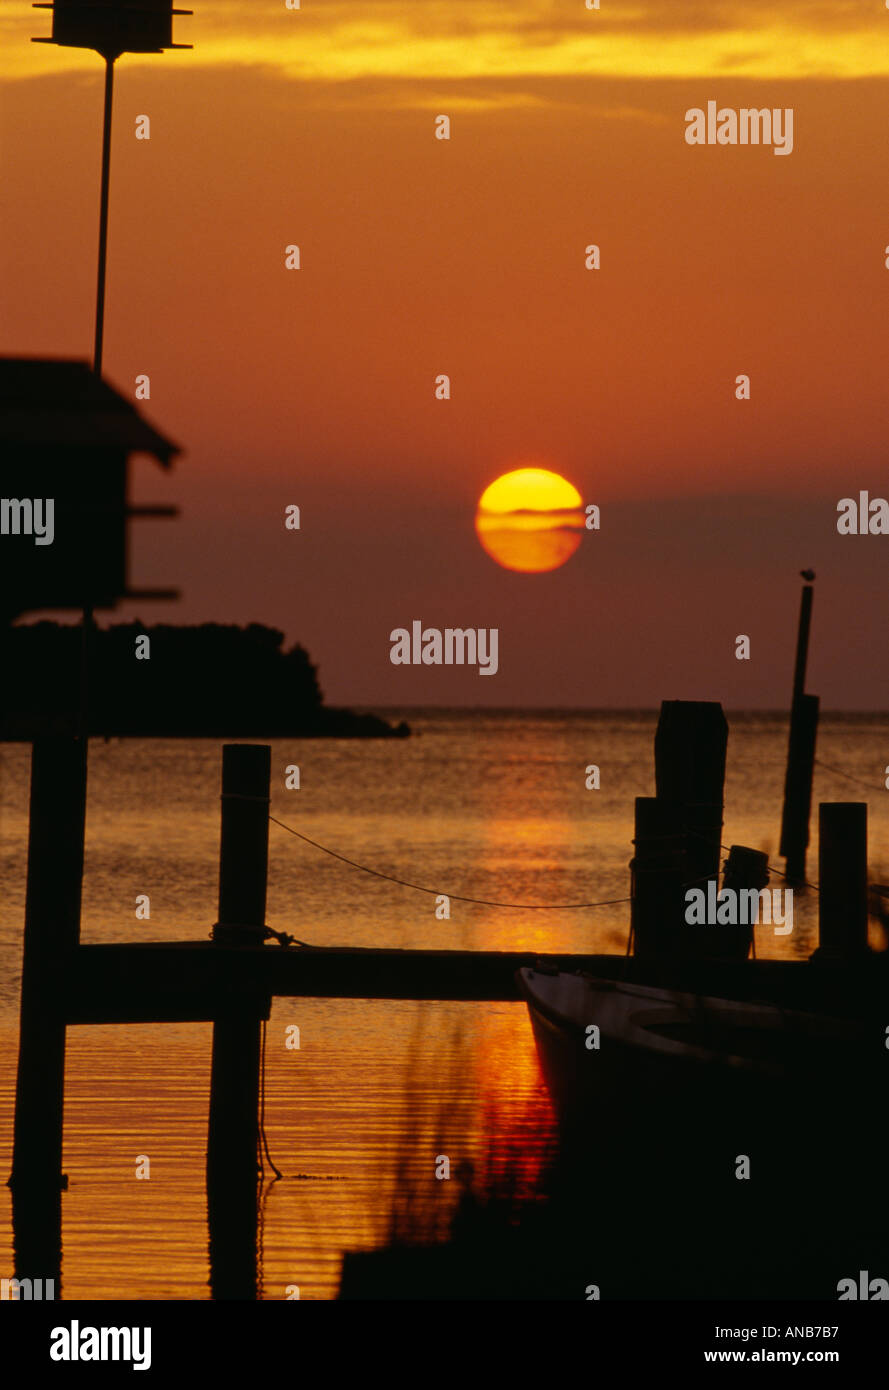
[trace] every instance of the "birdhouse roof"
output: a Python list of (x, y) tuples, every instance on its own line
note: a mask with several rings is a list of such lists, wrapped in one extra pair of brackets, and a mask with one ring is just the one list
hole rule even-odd
[(133, 403), (96, 375), (83, 360), (0, 357), (0, 445), (51, 446), (78, 448), (114, 448), (129, 452), (147, 452), (166, 468), (180, 448), (159, 433), (141, 415)]

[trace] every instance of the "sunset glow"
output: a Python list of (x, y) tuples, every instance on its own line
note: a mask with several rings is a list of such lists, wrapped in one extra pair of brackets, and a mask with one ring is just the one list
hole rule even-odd
[[(349, 82), (364, 78), (454, 82), (487, 78), (595, 76), (658, 77), (806, 78), (885, 75), (889, 69), (884, 16), (876, 7), (853, 16), (802, 3), (785, 3), (779, 18), (770, 4), (712, 4), (705, 10), (688, 0), (669, 5), (643, 2), (588, 11), (582, 4), (554, 7), (545, 0), (527, 0), (518, 8), (489, 0), (382, 0), (370, 7), (357, 0), (334, 0), (288, 12), (283, 3), (272, 7), (217, 0), (210, 15), (204, 7), (177, 26), (177, 40), (196, 45), (189, 62), (212, 67), (265, 65), (300, 81)], [(0, 28), (0, 70), (17, 77), (89, 68), (96, 60), (89, 52), (29, 44), (30, 37), (48, 33), (48, 17), (25, 3), (8, 4)], [(150, 56), (126, 60), (150, 64)]]
[[(137, 376), (150, 377), (149, 418), (184, 450), (172, 480), (136, 462), (133, 501), (179, 506), (177, 525), (134, 527), (138, 583), (181, 588), (180, 622), (265, 620), (308, 648), (331, 702), (462, 701), (461, 671), (413, 664), (394, 695), (386, 634), (409, 619), (398, 607), (406, 591), (429, 626), (512, 629), (511, 658), (472, 698), (503, 703), (644, 703), (673, 680), (680, 652), (686, 689), (734, 700), (738, 669), (730, 642), (709, 650), (697, 639), (755, 597), (766, 650), (781, 651), (790, 619), (773, 600), (787, 580), (786, 535), (796, 536), (802, 564), (837, 576), (825, 648), (839, 654), (816, 677), (825, 705), (845, 708), (852, 665), (862, 708), (882, 697), (888, 657), (865, 625), (848, 622), (864, 592), (883, 592), (879, 552), (830, 532), (837, 500), (866, 488), (880, 496), (889, 413), (883, 381), (887, 236), (877, 197), (889, 66), (889, 10), (876, 6), (635, 0), (594, 10), (542, 0), (303, 0), (302, 7), (205, 0), (174, 22), (174, 40), (193, 48), (120, 58), (115, 71), (104, 369), (109, 383), (131, 398)], [(96, 52), (30, 41), (51, 34), (52, 13), (17, 0), (0, 9), (0, 78), (5, 78), (0, 304), (5, 352), (87, 359), (94, 329), (103, 64)], [(469, 525), (496, 474), (549, 465), (602, 511), (601, 531), (518, 500)], [(778, 159), (768, 147), (687, 144), (687, 110), (728, 107), (793, 111), (793, 153)], [(787, 685), (779, 662), (751, 662), (743, 702), (777, 708)], [(161, 602), (122, 602), (118, 619), (170, 620)], [(549, 588), (513, 577), (551, 571), (559, 609), (527, 602)], [(280, 520), (290, 503), (302, 508), (303, 530), (291, 533)], [(575, 623), (592, 624), (595, 642), (573, 642)], [(735, 397), (737, 374), (750, 374), (750, 399)], [(451, 398), (436, 398), (435, 381), (447, 374)], [(150, 139), (137, 138), (139, 116), (151, 117)], [(449, 139), (435, 134), (440, 114), (450, 117)]]

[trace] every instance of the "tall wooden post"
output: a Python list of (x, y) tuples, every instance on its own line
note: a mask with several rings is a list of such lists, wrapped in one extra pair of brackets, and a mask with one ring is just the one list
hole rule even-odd
[[(683, 888), (700, 888), (706, 893), (710, 880), (718, 886), (721, 849), (724, 787), (728, 726), (719, 702), (663, 701), (655, 741), (656, 784), (657, 798), (678, 806), (677, 828), (684, 836)], [(684, 912), (674, 926), (680, 955), (696, 955), (700, 944), (696, 930), (685, 923)]]
[(792, 697), (788, 751), (779, 853), (785, 857), (787, 879), (792, 885), (802, 884), (805, 878), (806, 851), (808, 846), (813, 773), (819, 709), (818, 697), (804, 693), (813, 593), (811, 583), (806, 583), (802, 589)]
[(806, 582), (802, 588), (796, 653), (795, 657), (794, 676), (792, 699), (794, 703), (804, 693), (813, 597), (812, 582)]
[(820, 803), (819, 810), (819, 946), (816, 956), (838, 959), (854, 959), (867, 951), (868, 902), (867, 887), (867, 803)]
[(663, 701), (655, 741), (656, 789), (658, 799), (679, 803), (684, 807), (683, 827), (687, 837), (686, 850), (687, 878), (697, 880), (718, 877), (720, 864), (724, 786), (728, 728), (721, 705), (717, 702)]
[[(221, 1007), (214, 1020), (207, 1160), (207, 1188), (211, 1251), (211, 1276), (214, 1298), (256, 1298), (256, 1254), (258, 1163), (258, 1124), (261, 1024), (269, 1010), (268, 996), (250, 986), (250, 959), (245, 960), (244, 981)], [(257, 947), (264, 940), (266, 895), (271, 748), (258, 745), (226, 745), (223, 749), (222, 799), (218, 922), (212, 936), (220, 948)]]
[(62, 991), (68, 961), (79, 944), (87, 765), (87, 739), (70, 736), (46, 736), (33, 742), (30, 793), (30, 820), (13, 1159), (8, 1185), (12, 1188), (17, 1275), (26, 1278), (51, 1278), (58, 1275), (61, 1212), (59, 1194), (67, 1182), (62, 1173), (65, 1047), (66, 1036)]
[(28, 864), (13, 1163), (9, 1186), (61, 1186), (65, 1028), (59, 987), (64, 978), (67, 958), (79, 945), (86, 773), (86, 739), (49, 735), (34, 741), (32, 754)]

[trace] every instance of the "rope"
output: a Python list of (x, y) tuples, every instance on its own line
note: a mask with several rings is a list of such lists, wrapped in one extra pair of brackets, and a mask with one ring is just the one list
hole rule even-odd
[[(498, 908), (521, 910), (584, 910), (633, 902), (633, 895), (619, 899), (567, 904), (546, 904), (514, 903), (482, 899), (451, 893), (445, 893), (439, 889), (417, 884), (377, 869), (361, 864), (318, 842), (273, 816), (268, 816), (271, 822), (308, 844), (353, 868), (413, 890), (436, 896), (446, 896), (455, 901)], [(680, 888), (685, 889), (708, 881), (714, 875), (703, 875), (699, 878), (682, 884)], [(784, 878), (789, 876), (769, 862), (768, 869)], [(818, 893), (818, 885), (801, 879), (800, 881)], [(720, 843), (720, 848), (728, 854), (731, 848)], [(689, 830), (697, 838), (708, 838), (695, 831)], [(653, 838), (672, 839), (677, 838), (673, 835)], [(288, 944), (295, 938), (287, 938), (280, 943)], [(281, 936), (268, 930), (269, 935)]]
[(819, 766), (867, 789), (873, 794), (878, 790), (871, 784), (863, 780), (825, 763), (815, 757), (814, 762)]
[[(820, 892), (819, 885), (805, 880), (792, 880), (796, 883), (800, 883), (816, 892)], [(769, 871), (787, 879), (788, 875), (767, 861), (767, 866)], [(720, 848), (726, 851), (726, 853), (730, 853), (730, 847), (720, 845)]]
[[(817, 893), (820, 892), (819, 885), (805, 880), (799, 880), (795, 879), (791, 880), (796, 884), (801, 884), (810, 888)], [(771, 873), (775, 873), (786, 879), (789, 878), (788, 874), (767, 861), (766, 866)], [(729, 853), (731, 848), (720, 844), (720, 848)]]
[(228, 922), (224, 924), (214, 923), (209, 934), (210, 938), (219, 944), (237, 944), (238, 938), (226, 937), (225, 933), (244, 931), (254, 933), (262, 932), (262, 940), (275, 939), (281, 947), (287, 947), (294, 944), (303, 947), (311, 945), (287, 933), (278, 931), (265, 924), (260, 925), (232, 923)]
[(436, 896), (445, 896), (455, 901), (500, 908), (527, 910), (580, 910), (622, 904), (632, 901), (630, 897), (605, 901), (565, 904), (546, 904), (512, 903), (480, 899), (452, 893), (444, 893), (439, 889), (416, 884), (359, 863), (317, 842), (290, 826), (270, 816), (270, 821), (319, 850), (358, 870), (411, 889)]
[(263, 1156), (263, 1150), (276, 1179), (284, 1177), (275, 1165), (270, 1155), (264, 1123), (265, 1113), (265, 1064), (266, 1042), (266, 1020), (263, 1018), (261, 1025), (260, 1083), (260, 1103), (258, 1133), (259, 1141), (259, 1163), (261, 1175), (264, 1179)]
[[(771, 863), (767, 861), (767, 867), (769, 871), (775, 873), (784, 878), (788, 878), (787, 873), (779, 869)], [(818, 884), (812, 883), (806, 880), (794, 880), (792, 881), (800, 883), (816, 892), (820, 891)], [(710, 838), (688, 828), (687, 833), (701, 839), (705, 839)], [(720, 843), (720, 848), (728, 855), (731, 851), (731, 847), (725, 845)]]

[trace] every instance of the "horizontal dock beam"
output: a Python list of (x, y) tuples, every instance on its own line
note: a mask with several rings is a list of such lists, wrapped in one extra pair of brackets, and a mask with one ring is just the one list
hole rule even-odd
[(664, 964), (611, 954), (547, 955), (531, 952), (450, 951), (335, 947), (225, 946), (214, 942), (81, 945), (58, 967), (55, 982), (59, 1006), (67, 1024), (193, 1021), (208, 1021), (238, 1013), (248, 1005), (267, 1018), (273, 996), (440, 1001), (513, 1001), (521, 999), (515, 977), (520, 967), (546, 966), (718, 997), (757, 1000), (855, 1017), (885, 1012), (889, 998), (889, 954), (873, 954), (860, 963), (824, 966), (814, 962), (756, 960), (731, 964), (704, 963)]

